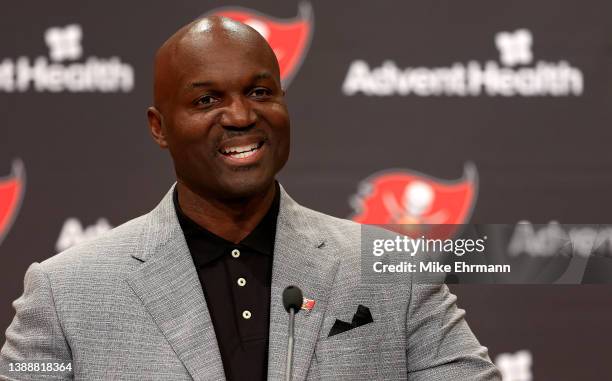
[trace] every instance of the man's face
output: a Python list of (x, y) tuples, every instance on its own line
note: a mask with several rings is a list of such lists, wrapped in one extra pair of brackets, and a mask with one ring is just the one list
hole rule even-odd
[(198, 193), (222, 199), (247, 197), (270, 188), (277, 172), (282, 168), (288, 159), (290, 140), (290, 125), (288, 113), (273, 56), (256, 43), (211, 37), (204, 41), (196, 39), (189, 41), (177, 51), (172, 64), (173, 80), (165, 84), (169, 89), (161, 103), (162, 126), (179, 180)]

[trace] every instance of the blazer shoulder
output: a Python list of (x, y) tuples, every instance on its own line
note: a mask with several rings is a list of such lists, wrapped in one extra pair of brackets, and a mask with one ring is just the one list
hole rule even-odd
[(114, 263), (115, 264), (127, 263), (134, 260), (130, 256), (138, 247), (142, 243), (143, 235), (143, 229), (145, 225), (147, 215), (143, 215), (126, 222), (95, 238), (76, 245), (41, 262), (42, 269), (47, 272), (65, 271), (75, 266), (98, 264), (102, 265)]
[(299, 206), (302, 208), (303, 214), (307, 218), (312, 229), (317, 231), (328, 238), (332, 238), (345, 239), (347, 235), (354, 236), (359, 233), (361, 226), (360, 224), (350, 220), (333, 216), (303, 206)]
[(349, 250), (349, 252), (359, 254), (359, 248), (363, 242), (379, 239), (392, 239), (396, 236), (391, 232), (379, 226), (363, 224), (350, 220), (336, 217), (301, 206), (303, 214), (314, 236), (322, 238), (333, 246)]
[(371, 237), (390, 238), (395, 236), (392, 232), (377, 225), (373, 225), (363, 224), (347, 219), (336, 217), (302, 206), (304, 213), (308, 218), (312, 227), (320, 232), (329, 238), (334, 238), (341, 241), (349, 239), (359, 239), (363, 236)]

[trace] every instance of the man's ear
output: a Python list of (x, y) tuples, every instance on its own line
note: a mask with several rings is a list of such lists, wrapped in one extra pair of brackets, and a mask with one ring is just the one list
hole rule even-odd
[(163, 120), (163, 115), (154, 107), (149, 107), (147, 110), (148, 125), (153, 138), (160, 147), (166, 149), (168, 146), (165, 133), (165, 128)]

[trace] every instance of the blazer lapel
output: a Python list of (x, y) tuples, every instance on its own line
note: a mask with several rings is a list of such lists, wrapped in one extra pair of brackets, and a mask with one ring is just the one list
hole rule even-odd
[(281, 199), (274, 250), (270, 314), (268, 379), (284, 379), (287, 350), (288, 324), (288, 315), (282, 304), (282, 293), (287, 286), (296, 285), (302, 290), (304, 297), (315, 300), (315, 305), (311, 312), (302, 311), (296, 315), (295, 326), (295, 338), (293, 372), (293, 380), (305, 380), (309, 368), (327, 304), (328, 295), (338, 268), (338, 260), (335, 252), (329, 250), (316, 227), (310, 225), (309, 211), (293, 201), (281, 186)]
[(173, 186), (157, 207), (148, 214), (140, 247), (132, 256), (144, 262), (128, 277), (127, 281), (132, 289), (142, 302), (194, 380), (221, 380), (225, 378), (220, 354), (214, 329), (195, 267), (175, 213), (172, 197)]

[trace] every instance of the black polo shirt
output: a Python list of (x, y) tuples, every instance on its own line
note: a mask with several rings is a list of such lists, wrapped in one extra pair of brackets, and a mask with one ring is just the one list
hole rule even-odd
[(246, 238), (237, 244), (228, 241), (201, 227), (182, 212), (178, 202), (178, 193), (175, 187), (174, 198), (175, 209), (202, 286), (214, 328), (227, 380), (265, 380), (267, 376), (270, 300), (273, 253), (277, 219), (280, 201), (280, 190), (277, 182), (275, 197), (269, 210), (260, 222)]

